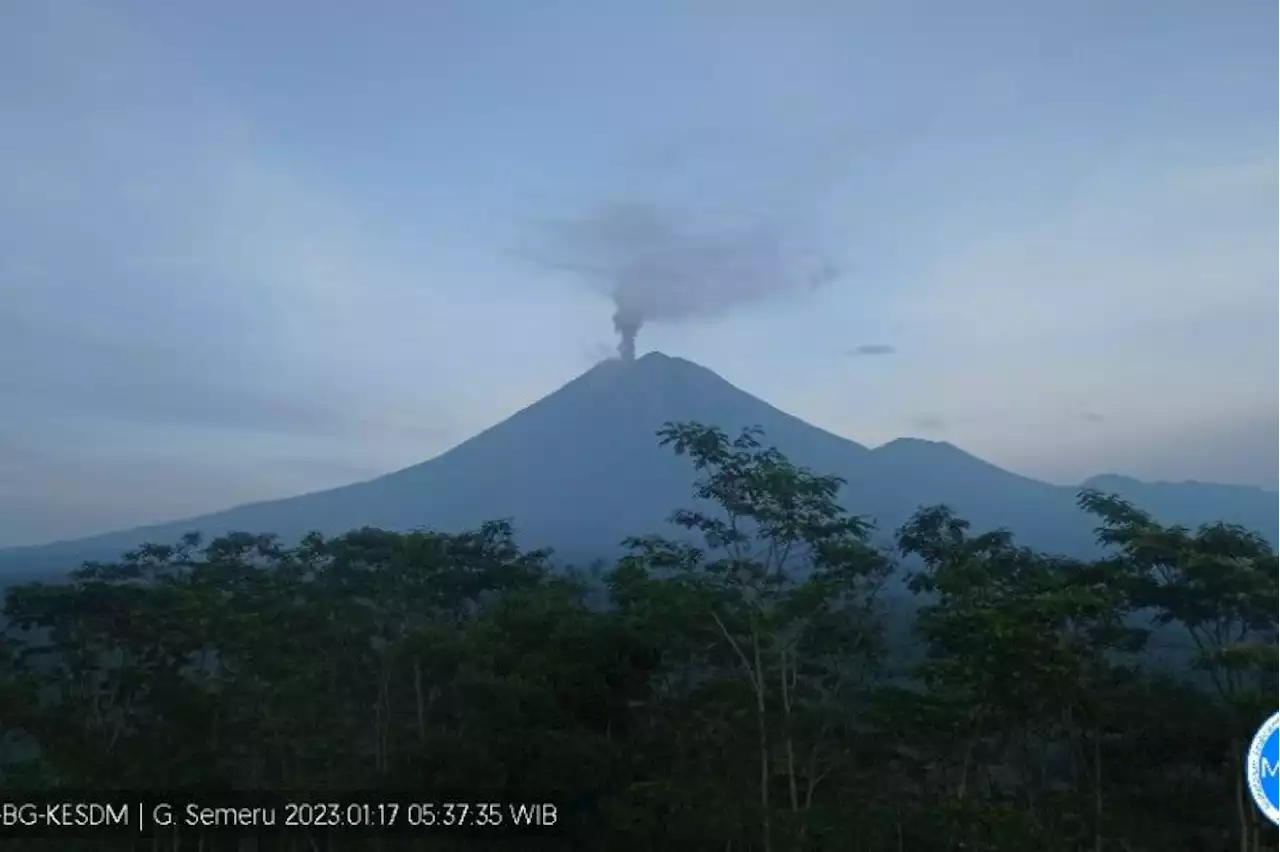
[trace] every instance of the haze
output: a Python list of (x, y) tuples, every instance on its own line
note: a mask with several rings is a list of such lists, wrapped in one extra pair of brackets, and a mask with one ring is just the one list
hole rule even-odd
[(83, 535), (366, 479), (431, 457), (556, 388), (615, 350), (609, 291), (529, 256), (541, 224), (625, 204), (770, 222), (789, 237), (800, 279), (818, 269), (823, 286), (782, 287), (701, 309), (660, 312), (639, 331), (638, 344), (708, 365), (736, 385), (812, 423), (871, 446), (905, 435), (940, 438), (1019, 473), (1066, 484), (1103, 471), (1159, 479), (1277, 485), (1277, 167), (1274, 2), (1001, 3), (649, 2), (224, 2), (197, 4), (9, 0), (0, 12), (0, 546)]

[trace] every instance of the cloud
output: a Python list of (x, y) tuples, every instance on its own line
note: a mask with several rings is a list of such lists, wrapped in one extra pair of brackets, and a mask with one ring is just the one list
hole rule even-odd
[(118, 446), (52, 447), (0, 440), (0, 541), (5, 545), (33, 544), (125, 528), (144, 522), (193, 516), (243, 503), (286, 496), (370, 478), (382, 471), (356, 460), (340, 458), (320, 459), (295, 443), (302, 455), (292, 456), (286, 443), (264, 455), (241, 452), (231, 457), (211, 451), (200, 457), (178, 447), (176, 451), (138, 449), (130, 452)]
[[(0, 32), (0, 68), (15, 62), (35, 94), (12, 101), (11, 155), (0, 161), (0, 363), (22, 367), (0, 371), (0, 433), (0, 480), (5, 480), (0, 544), (223, 508), (231, 503), (334, 486), (431, 457), (476, 429), (468, 413), (439, 401), (457, 383), (436, 356), (459, 337), (439, 333), (460, 322), (434, 307), (439, 291), (418, 273), (415, 255), (372, 234), (358, 208), (335, 187), (267, 144), (244, 115), (228, 107), (182, 64), (169, 65), (158, 46), (100, 7), (82, 15), (39, 4), (27, 7), (21, 32), (43, 45), (29, 50)], [(459, 315), (472, 305), (454, 293)]]
[[(1063, 421), (1091, 425), (1072, 431), (1072, 476), (1124, 465), (1118, 450), (1134, 456), (1144, 447), (1159, 445), (1203, 420), (1205, 408), (1234, 413), (1275, 404), (1276, 216), (1273, 181), (1269, 198), (1237, 172), (1215, 184), (1213, 193), (1189, 189), (1178, 175), (1196, 172), (1176, 162), (1137, 164), (1118, 160), (1099, 162), (1095, 178), (1054, 203), (1025, 209), (1016, 221), (993, 222), (988, 228), (948, 232), (923, 272), (901, 290), (879, 319), (916, 361), (929, 369), (864, 382), (897, 408), (922, 397), (953, 418), (950, 440), (995, 462), (1037, 475), (1061, 476), (1063, 450), (1045, 439), (1060, 432)], [(1160, 475), (1175, 478), (1194, 462), (1186, 455), (1169, 454)], [(1228, 459), (1228, 447), (1218, 445), (1222, 478), (1240, 479), (1244, 465)], [(1194, 459), (1202, 478), (1214, 479), (1205, 451)], [(1143, 458), (1144, 476), (1159, 469), (1155, 459)], [(1186, 388), (1212, 388), (1212, 403)], [(1257, 455), (1257, 469), (1274, 471), (1265, 455)], [(1222, 162), (1250, 160), (1223, 153)], [(1243, 147), (1224, 139), (1224, 149)], [(1216, 444), (1205, 432), (1205, 448)]]
[(648, 203), (624, 203), (603, 206), (579, 218), (542, 223), (541, 246), (533, 252), (545, 265), (570, 273), (615, 302), (615, 328), (623, 336), (623, 347), (634, 354), (634, 335), (644, 323), (718, 318), (746, 305), (769, 298), (802, 294), (831, 282), (837, 275), (834, 266), (815, 257), (805, 257), (777, 223), (764, 220), (735, 221), (721, 217), (680, 213)]
[(615, 355), (615, 349), (607, 343), (597, 340), (588, 343), (584, 343), (581, 348), (582, 358), (582, 363), (586, 365), (594, 365), (609, 359)]
[(881, 356), (895, 354), (897, 350), (894, 346), (887, 344), (863, 344), (848, 350), (847, 354), (855, 357), (874, 356)]
[(1187, 170), (1174, 179), (1176, 184), (1190, 193), (1202, 193), (1209, 196), (1218, 195), (1232, 195), (1243, 191), (1272, 193), (1280, 179), (1280, 165), (1274, 152), (1269, 152), (1206, 167)]
[(941, 434), (950, 431), (950, 423), (948, 419), (940, 415), (934, 414), (926, 414), (910, 418), (909, 425), (912, 429), (927, 434)]

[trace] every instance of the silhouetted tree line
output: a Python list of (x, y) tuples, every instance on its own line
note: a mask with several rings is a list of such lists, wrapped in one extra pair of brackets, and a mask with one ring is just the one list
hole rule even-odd
[[(545, 552), (521, 552), (504, 522), (459, 535), (367, 529), (284, 547), (270, 536), (230, 535), (204, 546), (194, 534), (173, 546), (148, 545), (111, 564), (85, 564), (69, 583), (16, 586), (4, 604), (9, 623), (0, 656), (0, 721), (8, 755), (0, 779), (6, 790), (396, 790), (485, 801), (554, 801), (561, 810), (555, 849), (952, 851), (1274, 850), (1277, 831), (1258, 816), (1245, 787), (1242, 764), (1252, 732), (1277, 706), (1277, 558), (1267, 541), (1237, 526), (1167, 527), (1113, 496), (1081, 493), (1109, 555), (1097, 562), (1060, 558), (1020, 547), (1006, 531), (976, 534), (944, 507), (923, 508), (896, 534), (896, 553), (872, 546), (870, 526), (836, 504), (840, 480), (797, 468), (750, 429), (736, 438), (697, 424), (679, 424), (658, 434), (698, 470), (697, 498), (717, 511), (681, 510), (672, 517), (702, 545), (656, 537), (632, 539), (628, 556), (597, 577), (552, 570)], [(909, 557), (916, 652), (904, 669), (886, 637), (885, 581)], [(297, 834), (260, 839), (260, 849), (472, 848), (477, 840), (325, 837)], [(188, 835), (147, 841), (83, 840), (83, 848), (216, 849), (231, 840)], [(1191, 664), (1172, 668), (1152, 664), (1152, 634), (1186, 636)]]

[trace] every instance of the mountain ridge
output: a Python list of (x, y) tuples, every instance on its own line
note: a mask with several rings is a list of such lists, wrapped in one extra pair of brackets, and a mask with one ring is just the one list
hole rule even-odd
[[(80, 538), (0, 550), (0, 573), (47, 571), (55, 564), (110, 558), (147, 541), (169, 542), (194, 529), (209, 537), (234, 530), (275, 533), (289, 541), (315, 529), (330, 535), (366, 525), (395, 529), (427, 527), (456, 532), (496, 518), (511, 518), (524, 545), (551, 547), (571, 561), (612, 557), (625, 536), (663, 531), (669, 511), (690, 502), (693, 473), (686, 461), (657, 446), (655, 431), (668, 421), (696, 421), (719, 426), (732, 434), (745, 426), (761, 426), (766, 439), (799, 464), (846, 479), (841, 501), (853, 512), (870, 516), (884, 533), (892, 530), (922, 504), (946, 502), (978, 529), (1007, 526), (1030, 545), (1061, 552), (1078, 552), (1093, 545), (1091, 521), (1075, 508), (1076, 487), (1054, 485), (1010, 472), (944, 441), (901, 437), (873, 449), (817, 427), (742, 391), (706, 366), (653, 351), (631, 363), (612, 360), (599, 363), (551, 393), (432, 458), (372, 479), (286, 498), (253, 502), (211, 513)], [(1277, 495), (1245, 486), (1152, 484), (1104, 473), (1085, 482), (1117, 483), (1115, 490), (1167, 522), (1238, 521), (1276, 539)], [(1214, 506), (1197, 504), (1206, 494), (1222, 504), (1229, 517), (1213, 518)]]

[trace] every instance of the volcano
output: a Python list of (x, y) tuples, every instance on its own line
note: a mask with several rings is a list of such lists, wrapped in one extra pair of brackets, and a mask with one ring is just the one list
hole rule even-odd
[[(271, 532), (290, 542), (313, 530), (332, 535), (367, 525), (394, 530), (429, 528), (450, 532), (470, 529), (489, 519), (512, 519), (522, 545), (553, 548), (562, 561), (580, 563), (617, 556), (624, 536), (670, 531), (665, 520), (673, 509), (690, 504), (694, 474), (688, 461), (659, 446), (654, 433), (667, 421), (699, 421), (734, 433), (753, 424), (765, 430), (765, 439), (799, 464), (846, 479), (841, 501), (851, 512), (873, 519), (885, 537), (922, 504), (946, 503), (978, 529), (1009, 527), (1023, 543), (1053, 552), (1084, 555), (1095, 548), (1091, 520), (1075, 507), (1075, 488), (1052, 485), (1005, 471), (947, 443), (902, 438), (873, 450), (813, 426), (742, 391), (704, 366), (654, 352), (632, 361), (610, 360), (599, 364), (541, 400), (429, 461), (365, 482), (290, 498), (241, 506), (218, 513), (72, 541), (0, 551), (0, 575), (10, 580), (73, 568), (84, 559), (110, 559), (145, 542), (174, 543), (184, 532), (199, 531), (206, 539), (232, 531)], [(1276, 539), (1278, 495), (1259, 489), (1198, 484), (1153, 484), (1105, 476), (1093, 482), (1149, 506), (1160, 520), (1191, 525), (1221, 520), (1236, 521)]]

